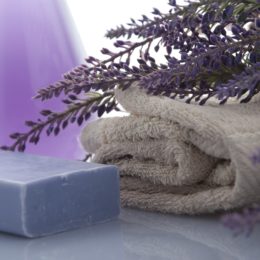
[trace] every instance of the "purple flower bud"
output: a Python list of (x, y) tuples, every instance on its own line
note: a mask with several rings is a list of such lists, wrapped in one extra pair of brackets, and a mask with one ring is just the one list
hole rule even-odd
[(168, 54), (170, 55), (172, 51), (172, 47), (171, 46), (167, 46), (166, 49)]
[(114, 45), (116, 47), (121, 47), (125, 45), (125, 43), (126, 42), (119, 40), (115, 42)]
[(209, 35), (211, 32), (209, 27), (208, 24), (203, 24), (201, 28), (202, 32), (206, 34), (207, 35)]
[(93, 113), (97, 111), (99, 107), (97, 105), (93, 105), (91, 108), (91, 112)]
[(142, 15), (142, 20), (144, 21), (148, 21), (149, 19), (146, 15)]
[(201, 23), (202, 21), (202, 24), (207, 24), (214, 21), (215, 16), (215, 12), (213, 11), (209, 11), (211, 12), (207, 12), (203, 15), (202, 19)]
[(110, 51), (108, 49), (104, 48), (101, 50), (102, 55), (103, 54), (108, 54)]
[(241, 52), (237, 54), (235, 58), (236, 62), (239, 63), (241, 62), (242, 58), (242, 53)]
[(117, 69), (119, 70), (123, 67), (121, 65), (117, 63), (113, 63), (113, 66)]
[(209, 22), (209, 17), (208, 13), (205, 13), (202, 18), (202, 22), (201, 20), (202, 24), (208, 24)]
[(136, 24), (136, 21), (132, 18), (130, 18), (130, 19), (132, 23), (132, 24)]
[(226, 30), (223, 28), (221, 31), (221, 33), (222, 35), (226, 36)]
[(225, 10), (223, 12), (222, 18), (225, 20), (229, 19), (232, 15), (234, 10), (234, 7), (230, 5), (228, 6), (227, 6)]
[(256, 52), (252, 52), (251, 51), (250, 56), (249, 58), (250, 62), (255, 63), (257, 62), (257, 53)]
[(91, 56), (89, 56), (86, 60), (87, 63), (91, 63), (91, 64), (95, 61), (97, 60), (93, 57)]
[(229, 66), (233, 66), (234, 64), (234, 57), (232, 55), (228, 55), (230, 56), (227, 56), (227, 60), (226, 65)]
[(250, 31), (244, 31), (242, 34), (243, 37), (248, 37), (250, 35)]
[(140, 69), (135, 66), (133, 66), (132, 69), (133, 72), (136, 73), (140, 73)]
[(213, 34), (210, 35), (210, 40), (212, 44), (216, 44), (220, 39), (217, 35)]
[(260, 29), (260, 18), (256, 18), (255, 21), (255, 27), (258, 29)]
[(157, 15), (161, 15), (161, 13), (157, 8), (153, 8), (153, 10), (152, 14)]
[(186, 60), (188, 58), (188, 54), (185, 52), (181, 52), (181, 58), (182, 60)]
[(169, 0), (169, 3), (168, 4), (172, 6), (176, 6), (176, 0)]
[(157, 45), (154, 47), (155, 52), (158, 52), (160, 47), (161, 46)]
[(98, 117), (101, 117), (104, 113), (106, 109), (104, 108), (106, 108), (105, 105), (106, 104), (101, 104), (103, 105), (99, 106), (97, 111)]
[(241, 34), (239, 33), (243, 30), (237, 25), (234, 25), (234, 23), (231, 28), (232, 33), (235, 35)]

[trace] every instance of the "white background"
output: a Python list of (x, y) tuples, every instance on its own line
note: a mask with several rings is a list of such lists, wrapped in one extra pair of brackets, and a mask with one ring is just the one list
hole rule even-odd
[(66, 0), (68, 4), (79, 32), (87, 54), (96, 57), (100, 57), (100, 48), (111, 45), (111, 40), (107, 40), (104, 36), (107, 30), (113, 28), (121, 24), (125, 24), (130, 21), (130, 18), (141, 18), (142, 13), (149, 16), (154, 6), (163, 11), (168, 11), (171, 7), (167, 4), (169, 0)]

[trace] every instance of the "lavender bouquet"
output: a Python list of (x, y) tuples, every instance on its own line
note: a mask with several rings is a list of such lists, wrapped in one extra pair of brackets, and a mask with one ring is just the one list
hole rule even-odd
[(141, 87), (149, 94), (166, 96), (173, 99), (177, 97), (183, 99), (188, 103), (194, 101), (203, 106), (209, 98), (216, 97), (222, 105), (230, 98), (236, 98), (243, 102), (249, 102), (260, 90), (260, 0), (241, 1), (237, 0), (214, 0), (188, 1), (183, 5), (179, 4), (174, 0), (169, 0), (169, 13), (163, 13), (155, 7), (151, 17), (144, 15), (138, 20), (133, 19), (125, 26), (121, 25), (107, 32), (106, 37), (114, 40), (114, 49), (103, 48), (101, 52), (105, 58), (101, 60), (91, 56), (86, 59), (86, 63), (75, 68), (70, 72), (64, 75), (63, 79), (44, 89), (39, 90), (35, 98), (44, 101), (49, 99), (62, 97), (62, 101), (66, 106), (63, 112), (52, 111), (47, 109), (40, 112), (42, 117), (36, 121), (28, 121), (24, 122), (30, 129), (25, 133), (14, 133), (10, 136), (15, 142), (9, 147), (2, 145), (1, 149), (24, 152), (28, 143), (37, 144), (42, 134), (57, 135), (69, 125), (75, 123), (80, 126), (96, 112), (99, 118), (105, 113), (120, 110), (119, 105), (114, 95), (114, 89), (119, 88), (123, 90), (130, 88), (133, 82), (138, 81)]

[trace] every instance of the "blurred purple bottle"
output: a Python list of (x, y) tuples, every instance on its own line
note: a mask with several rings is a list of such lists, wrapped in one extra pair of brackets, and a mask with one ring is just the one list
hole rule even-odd
[[(50, 108), (56, 111), (61, 111), (64, 107), (59, 99), (43, 103), (32, 99), (38, 89), (47, 86), (57, 80), (61, 79), (61, 75), (77, 65), (80, 64), (85, 55), (84, 51), (65, 0), (1, 0), (0, 3), (0, 145), (8, 145), (13, 142), (9, 138), (9, 134), (15, 132), (22, 132), (29, 129), (23, 125), (25, 120), (36, 120), (39, 116), (39, 110), (46, 108)], [(61, 132), (58, 137), (47, 137), (43, 134), (40, 142), (37, 146), (31, 145), (27, 146), (26, 152), (37, 154), (68, 158), (81, 158), (83, 154), (78, 145), (77, 140), (77, 136), (80, 130), (75, 126), (70, 126), (65, 132)]]

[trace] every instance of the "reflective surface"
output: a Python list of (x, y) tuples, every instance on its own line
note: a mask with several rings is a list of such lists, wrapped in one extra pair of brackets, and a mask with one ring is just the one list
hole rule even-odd
[(231, 260), (236, 259), (251, 260), (255, 260), (259, 259), (260, 253), (259, 241), (260, 237), (260, 229), (256, 228), (253, 234), (248, 238), (243, 235), (237, 237), (233, 237), (230, 231), (221, 226), (217, 217), (187, 217), (164, 215), (123, 209), (119, 221), (112, 222), (74, 231), (40, 239), (29, 240), (2, 234), (0, 237), (0, 253), (1, 259), (24, 260), (79, 260), (83, 259), (100, 260), (106, 259), (110, 260), (169, 260), (200, 260), (204, 259), (219, 260)]
[[(55, 99), (51, 102), (44, 103), (32, 100), (36, 93), (37, 89), (47, 86), (57, 80), (61, 79), (61, 75), (80, 63), (85, 55), (84, 51), (65, 0), (1, 0), (0, 3), (0, 111), (0, 145), (12, 144), (8, 134), (15, 132), (23, 132), (28, 129), (24, 126), (24, 120), (36, 120), (39, 116), (39, 111), (44, 108), (50, 108), (56, 111), (64, 110), (64, 106), (59, 100)], [(77, 142), (78, 127), (70, 127), (66, 132), (62, 133), (56, 138), (46, 138), (44, 135), (37, 147), (32, 146), (28, 147), (27, 152), (38, 154), (67, 158), (79, 158), (78, 154), (79, 150)]]

